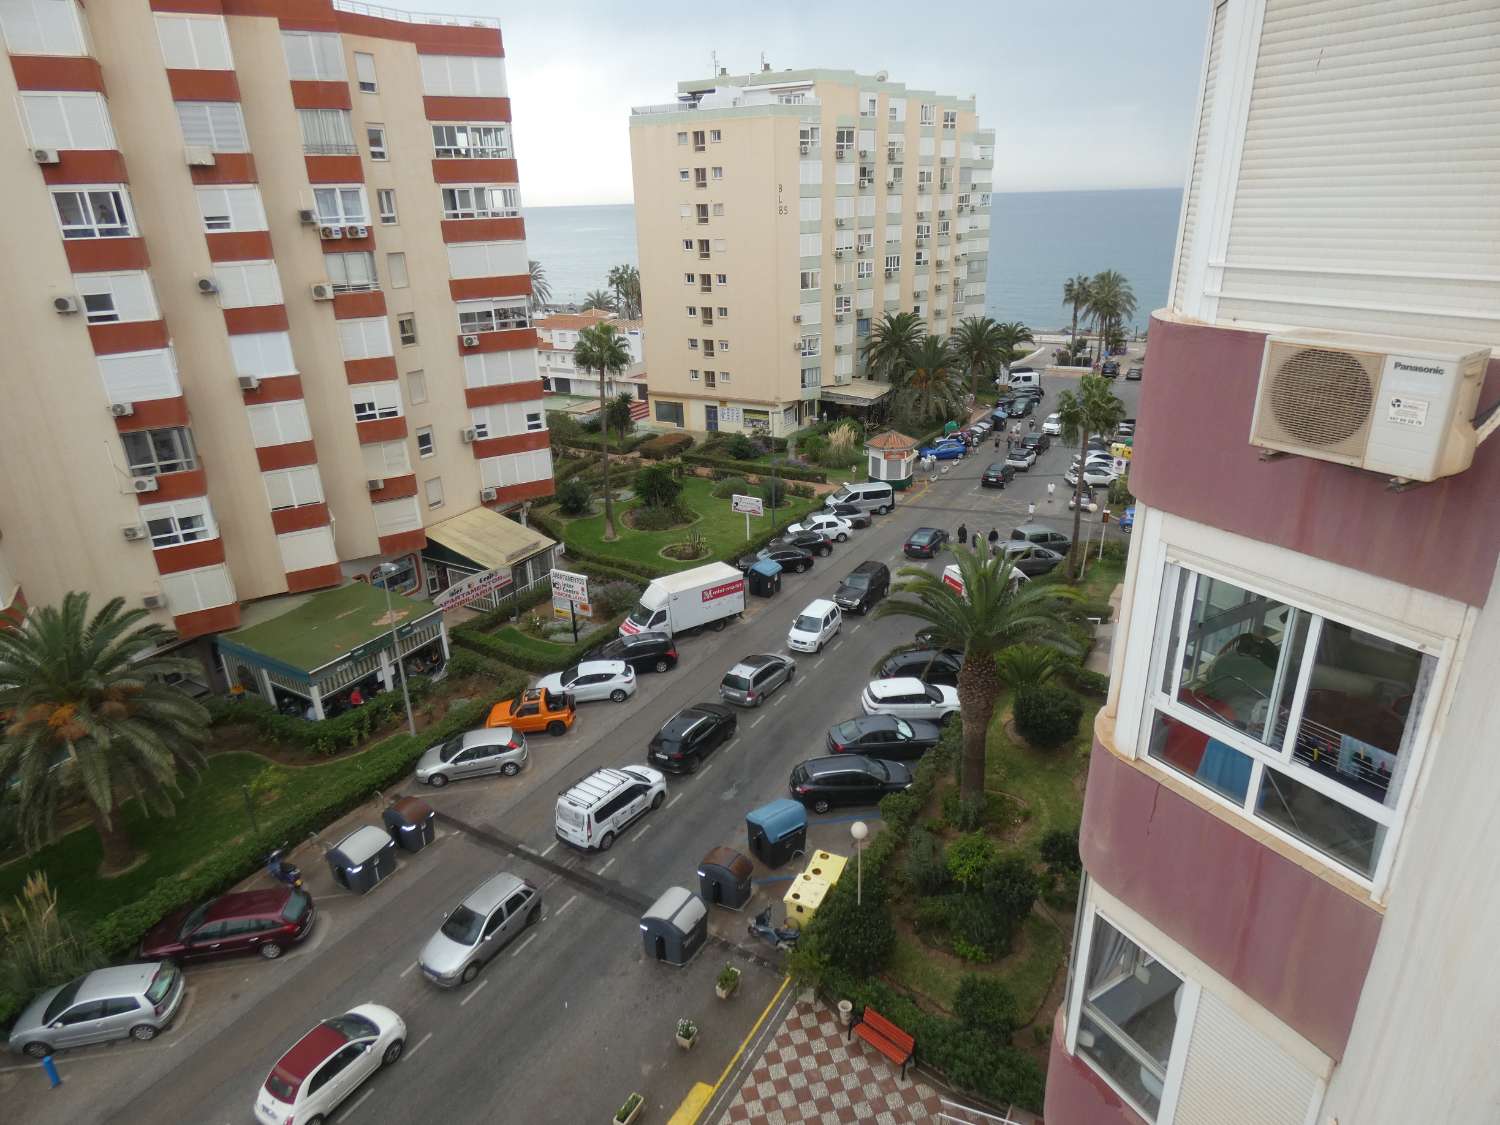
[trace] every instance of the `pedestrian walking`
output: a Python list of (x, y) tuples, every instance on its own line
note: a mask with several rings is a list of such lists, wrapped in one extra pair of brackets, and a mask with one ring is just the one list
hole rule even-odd
[(1049, 482), (1047, 486), (1047, 496), (1049, 505), (1053, 502), (1055, 491), (1055, 482)]
[(1034, 417), (1028, 417), (1028, 431), (1035, 432), (1036, 422)]
[[(995, 451), (999, 452), (1000, 446), (1000, 437), (997, 435), (994, 440), (994, 445)], [(1009, 452), (1008, 448), (1006, 452)]]
[(998, 547), (1000, 536), (997, 528), (992, 528), (988, 535), (988, 541), (990, 545), (992, 555)]
[[(1012, 437), (1007, 433), (1006, 440), (1006, 451), (1008, 457), (1012, 451)], [(997, 440), (997, 450), (998, 448), (998, 438)]]
[(967, 544), (968, 534), (968, 530), (965, 524), (961, 523), (957, 529), (956, 535), (958, 543), (962, 546)]
[(1035, 516), (1036, 506), (1035, 502), (1029, 502), (1028, 505), (1027, 512), (1028, 518)]

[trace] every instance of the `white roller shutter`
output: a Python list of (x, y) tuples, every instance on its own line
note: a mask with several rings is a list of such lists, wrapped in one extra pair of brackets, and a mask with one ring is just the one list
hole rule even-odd
[(247, 407), (246, 413), (250, 423), (253, 442), (257, 448), (311, 440), (310, 424), (304, 402), (300, 400), (286, 401)]
[(541, 480), (549, 479), (553, 472), (550, 450), (542, 449), (483, 459), (480, 463), (482, 485), (486, 487), (502, 487)]
[(1204, 83), (1194, 143), (1193, 155), (1185, 198), (1181, 235), (1174, 274), (1173, 289), (1174, 299), (1178, 288), (1184, 283), (1189, 267), (1200, 209), (1202, 181), (1219, 73), (1219, 67), (1225, 34), (1227, 0), (1214, 7)]
[(254, 185), (197, 187), (195, 191), (205, 231), (246, 231), (267, 230), (267, 223), (259, 188)]
[(380, 443), (366, 444), (360, 447), (367, 479), (383, 479), (395, 476), (405, 476), (411, 473), (409, 450), (404, 440)]
[(350, 360), (392, 356), (393, 352), (389, 330), (389, 321), (384, 317), (338, 321), (338, 328), (343, 359)]
[[(85, 299), (86, 315), (90, 323), (132, 322), (158, 319), (160, 314), (148, 276), (145, 271), (123, 271), (118, 273), (74, 274), (74, 283), (79, 295)], [(101, 298), (95, 302), (88, 301), (90, 297)]]
[(1228, 1005), (1205, 990), (1200, 993), (1172, 1125), (1305, 1125), (1318, 1091), (1318, 1080), (1300, 1067), (1284, 1051), (1245, 1023)]
[(39, 93), (23, 92), (19, 96), (30, 144), (34, 147), (67, 150), (108, 150), (118, 148), (104, 98), (99, 93)]
[(463, 358), (465, 377), (465, 386), (473, 388), (497, 385), (505, 385), (539, 379), (537, 363), (537, 352), (533, 349), (520, 349), (500, 352), (467, 354)]
[(297, 374), (289, 332), (281, 331), (264, 333), (237, 334), (229, 337), (231, 352), (236, 374), (268, 377)]
[(282, 304), (283, 298), (277, 268), (273, 260), (244, 262), (222, 262), (214, 264), (215, 278), (218, 284), (220, 305), (224, 308), (234, 308)]
[(294, 80), (340, 80), (346, 77), (340, 36), (336, 33), (283, 30), (282, 35), (284, 53), (290, 78)]
[(311, 465), (288, 469), (271, 471), (262, 474), (270, 508), (276, 510), (303, 506), (321, 502), (324, 498), (320, 476), (316, 467)]
[(165, 66), (169, 69), (195, 69), (230, 70), (234, 67), (224, 17), (215, 15), (193, 15), (169, 13), (155, 13), (155, 20)]
[(372, 504), (372, 510), (378, 535), (383, 536), (420, 529), (423, 527), (420, 505), (416, 497), (406, 497), (401, 499)]
[(236, 599), (232, 582), (226, 566), (220, 564), (206, 568), (162, 575), (159, 580), (170, 611), (174, 616), (233, 603)]
[(232, 153), (249, 151), (249, 146), (240, 104), (232, 102), (176, 102), (176, 106), (185, 145), (207, 147), (216, 152)]
[(0, 0), (0, 26), (11, 54), (32, 55), (86, 55), (88, 51), (76, 0)]
[(436, 96), (485, 97), (507, 97), (504, 62), (502, 58), (487, 56), (448, 56), (423, 54), (419, 56), (424, 94)]
[(306, 530), (277, 535), (277, 544), (281, 554), (284, 572), (291, 573), (329, 565), (338, 562), (331, 529), (328, 525)]
[(529, 273), (526, 246), (523, 241), (451, 244), (447, 248), (451, 278), (502, 277), (525, 275)]
[(174, 353), (170, 347), (151, 351), (98, 356), (97, 360), (109, 403), (116, 404), (178, 397), (182, 394)]

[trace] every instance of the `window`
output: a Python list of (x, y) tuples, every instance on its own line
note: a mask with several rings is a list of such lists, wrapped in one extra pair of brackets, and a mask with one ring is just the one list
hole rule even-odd
[(342, 356), (345, 360), (358, 360), (390, 356), (392, 352), (388, 323), (384, 316), (341, 320), (336, 321)]
[(695, 208), (696, 220), (698, 224), (706, 225), (709, 220), (709, 204), (697, 204)]
[(107, 106), (102, 95), (95, 93), (43, 93), (21, 92), (19, 98), (30, 144), (34, 147), (64, 150), (110, 150), (118, 147), (112, 128)]
[(901, 258), (900, 254), (887, 254), (885, 257), (885, 263), (884, 267), (887, 272), (896, 272), (900, 270), (901, 262)]
[(325, 499), (319, 474), (315, 465), (289, 469), (265, 472), (262, 477), (270, 509), (274, 511), (320, 503)]
[(509, 158), (512, 154), (509, 135), (509, 126), (503, 123), (485, 124), (436, 124), (432, 126), (434, 155), (441, 158)]
[(698, 255), (700, 259), (709, 259), (711, 256), (711, 244), (709, 239), (700, 239), (697, 244), (698, 248)]
[(266, 218), (258, 186), (199, 187), (195, 189), (205, 232), (267, 230)]
[(694, 248), (694, 240), (690, 239), (683, 239), (683, 250), (690, 253)]
[(703, 189), (707, 187), (707, 169), (702, 167), (694, 168), (694, 184), (696, 188)]
[(691, 182), (691, 170), (686, 168), (681, 168), (679, 171), (679, 175), (680, 181), (687, 182)]
[[(685, 284), (692, 286), (697, 280), (697, 275), (693, 273), (685, 273), (684, 276)], [(685, 240), (686, 245), (685, 249), (691, 249), (691, 240)]]
[(346, 79), (340, 36), (335, 33), (323, 33), (303, 31), (282, 31), (283, 48), (290, 78), (294, 80), (334, 81)]
[(505, 487), (526, 482), (549, 479), (554, 474), (550, 450), (544, 449), (485, 459), (480, 463), (482, 485), (486, 487)]
[(236, 375), (250, 375), (260, 377), (273, 377), (297, 373), (289, 333), (284, 331), (260, 333), (234, 334), (229, 337), (232, 359)]
[(715, 276), (715, 283), (719, 285), (727, 285), (727, 274), (720, 273)]
[(399, 384), (395, 382), (383, 382), (358, 385), (350, 388), (351, 398), (356, 421), (368, 421), (400, 417), (402, 413)]
[(98, 356), (96, 361), (109, 403), (141, 402), (176, 397), (182, 394), (174, 350), (169, 346), (161, 349)]
[(88, 323), (113, 323), (154, 320), (159, 319), (160, 314), (147, 273), (143, 271), (130, 271), (118, 273), (83, 274), (74, 275), (74, 283), (82, 301)]
[(730, 372), (726, 370), (721, 370), (719, 373), (719, 381), (722, 383), (728, 383), (730, 380)]
[(10, 54), (39, 55), (82, 55), (90, 53), (77, 4), (72, 0), (5, 0), (0, 6), (0, 24)]
[(1187, 776), (1250, 816), (1368, 880), (1374, 878), (1390, 833), (1397, 825), (1396, 809), (1415, 756), (1437, 658), (1401, 641), (1371, 633), (1222, 579), (1171, 566), (1164, 583), (1164, 602), (1172, 617), (1158, 634), (1148, 756)]
[(688, 346), (690, 350), (698, 350), (699, 342), (698, 338), (688, 338)]
[(718, 143), (722, 141), (722, 131), (719, 129), (711, 129), (709, 132), (709, 139), (711, 143)]
[(689, 369), (689, 377), (690, 381), (698, 381), (700, 377), (700, 373), (698, 369)]
[(398, 218), (395, 189), (383, 188), (377, 190), (377, 205), (381, 225), (394, 225), (398, 223)]
[(814, 357), (819, 355), (821, 350), (821, 337), (818, 335), (806, 335), (801, 338), (801, 349), (800, 353), (802, 357)]
[(852, 303), (852, 298), (847, 295), (840, 295), (835, 297), (834, 302), (834, 310), (836, 314), (846, 314), (851, 311)]
[(458, 324), (460, 333), (469, 334), (528, 328), (530, 324), (528, 302), (522, 299), (489, 299), (459, 302)]
[(495, 186), (471, 186), (467, 187), (446, 187), (442, 189), (442, 202), (445, 219), (471, 219), (505, 217), (514, 217), (520, 214), (519, 188)]
[(799, 161), (799, 185), (814, 185), (823, 183), (823, 165), (821, 160), (813, 159)]
[(215, 277), (219, 290), (219, 301), (222, 308), (233, 308), (283, 304), (283, 297), (276, 266), (273, 260), (215, 263)]
[(877, 113), (878, 96), (870, 94), (861, 96), (861, 114), (864, 116), (873, 116)]
[(717, 309), (717, 315), (721, 318), (727, 318), (729, 314), (729, 311), (727, 307), (719, 306)]
[(692, 134), (692, 138), (694, 151), (700, 152), (705, 151), (705, 132), (702, 130), (695, 130)]
[(419, 56), (421, 69), (423, 94), (429, 96), (484, 97), (507, 97), (507, 92), (503, 58), (490, 56), (448, 56), (423, 54)]
[(135, 235), (126, 191), (122, 186), (75, 189), (53, 189), (52, 195), (64, 239), (120, 237)]
[(869, 279), (873, 277), (873, 262), (868, 260), (860, 260), (857, 264), (857, 279)]
[(525, 429), (529, 432), (537, 432), (545, 428), (544, 414), (539, 411), (530, 411), (525, 413)]
[(485, 277), (520, 277), (528, 275), (529, 269), (525, 243), (521, 241), (477, 242), (451, 244), (446, 247), (451, 278), (458, 279)]
[(240, 104), (233, 102), (176, 102), (175, 106), (186, 145), (207, 147), (216, 152), (233, 153), (250, 151)]
[(302, 136), (304, 152), (311, 155), (354, 155), (355, 151), (350, 112), (342, 109), (298, 109), (298, 113)]
[(802, 368), (801, 375), (801, 387), (804, 389), (815, 388), (821, 386), (821, 368), (817, 366)]
[(385, 442), (361, 445), (361, 457), (367, 479), (377, 479), (408, 475), (412, 471), (408, 446), (404, 440)]
[(724, 203), (714, 203), (712, 206), (712, 213), (714, 217), (723, 217), (725, 213)]
[(712, 388), (717, 385), (716, 371), (712, 370), (703, 370), (703, 380), (706, 387)]
[(395, 289), (408, 287), (409, 283), (405, 253), (399, 252), (387, 253), (387, 269), (391, 287)]
[(224, 19), (220, 16), (199, 16), (163, 13), (155, 13), (157, 32), (165, 66), (169, 69), (190, 69), (231, 70), (234, 66)]
[(331, 284), (335, 292), (358, 292), (379, 290), (379, 284), (375, 266), (374, 254), (366, 251), (325, 254), (325, 263)]
[(946, 130), (955, 130), (957, 121), (957, 112), (953, 110), (944, 110), (942, 114), (942, 127)]
[(370, 159), (374, 161), (384, 161), (388, 159), (385, 130), (384, 124), (369, 124), (366, 128), (366, 133)]
[(684, 412), (682, 403), (668, 402), (657, 400), (654, 405), (656, 421), (674, 425), (680, 427), (684, 425)]
[(685, 131), (679, 131), (676, 135), (678, 145), (687, 145), (689, 138), (689, 134)]
[(435, 442), (433, 428), (429, 426), (418, 428), (415, 432), (416, 442), (420, 458), (427, 458), (435, 455)]
[(441, 478), (432, 478), (425, 481), (424, 490), (426, 501), (429, 508), (434, 508), (442, 506), (444, 499), (443, 488)]
[(257, 448), (311, 440), (310, 424), (305, 405), (301, 399), (246, 407), (246, 412), (250, 425), (253, 442)]
[(314, 200), (319, 222), (331, 225), (367, 225), (369, 220), (364, 187), (360, 185), (314, 187)]
[(355, 51), (354, 56), (358, 88), (361, 92), (375, 93), (378, 89), (374, 56), (369, 53)]
[(923, 103), (920, 106), (919, 124), (929, 126), (934, 124), (934, 105)]
[(711, 179), (718, 181), (724, 178), (722, 166), (713, 166), (711, 169)]
[(538, 377), (536, 367), (536, 352), (530, 349), (468, 354), (462, 357), (464, 367), (466, 387), (496, 386), (535, 381)]
[(128, 469), (132, 475), (151, 475), (188, 471), (196, 468), (196, 455), (190, 430), (185, 427), (169, 427), (122, 433), (121, 437)]
[(425, 374), (422, 370), (407, 372), (407, 400), (413, 405), (425, 403), (428, 399), (428, 392)]
[(415, 317), (414, 313), (397, 317), (398, 336), (402, 346), (411, 346), (418, 343), (418, 336)]

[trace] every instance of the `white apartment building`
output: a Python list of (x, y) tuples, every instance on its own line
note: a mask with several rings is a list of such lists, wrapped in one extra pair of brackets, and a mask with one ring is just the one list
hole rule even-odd
[(591, 309), (576, 313), (552, 313), (537, 319), (535, 324), (538, 334), (538, 358), (544, 391), (548, 394), (562, 396), (581, 396), (597, 399), (599, 395), (599, 378), (597, 370), (578, 368), (574, 355), (580, 331), (605, 322), (613, 325), (630, 352), (630, 365), (617, 377), (612, 375), (607, 379), (606, 396), (613, 397), (623, 392), (639, 399), (645, 399), (644, 336), (644, 321), (622, 319), (604, 310)]

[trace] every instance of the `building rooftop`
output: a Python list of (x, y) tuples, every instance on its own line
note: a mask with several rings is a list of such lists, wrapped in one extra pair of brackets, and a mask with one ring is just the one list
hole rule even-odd
[[(356, 581), (311, 597), (300, 605), (268, 621), (220, 637), (227, 644), (255, 652), (302, 672), (316, 671), (389, 632), (393, 623), (387, 615), (387, 592), (364, 582)], [(396, 626), (405, 626), (438, 611), (430, 604), (391, 591), (390, 603)]]
[(873, 437), (865, 443), (867, 448), (882, 450), (907, 450), (915, 448), (917, 443), (915, 439), (894, 430), (888, 430)]
[(559, 330), (582, 329), (601, 323), (616, 320), (615, 315), (607, 310), (590, 309), (575, 313), (552, 313), (537, 319), (536, 326), (542, 329)]

